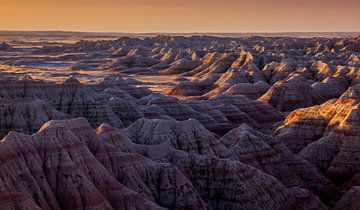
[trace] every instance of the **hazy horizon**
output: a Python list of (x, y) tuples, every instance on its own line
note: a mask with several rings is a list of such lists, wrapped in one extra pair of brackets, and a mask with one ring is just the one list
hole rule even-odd
[(360, 32), (360, 16), (358, 11), (360, 7), (360, 2), (356, 0), (346, 0), (342, 1), (330, 0), (303, 0), (295, 2), (288, 0), (254, 0), (250, 2), (241, 0), (187, 0), (179, 1), (151, 0), (78, 0), (74, 1), (66, 0), (56, 0), (51, 2), (44, 0), (21, 0), (17, 1), (5, 0), (0, 0), (0, 18), (6, 21), (1, 21), (0, 30), (19, 31), (62, 31), (85, 32), (116, 33), (275, 33), (298, 32)]
[(51, 33), (52, 32), (57, 33), (55, 32), (64, 33), (87, 33), (116, 34), (276, 34), (297, 33), (360, 33), (360, 30), (356, 31), (241, 31), (237, 32), (217, 31), (192, 31), (188, 32), (168, 31), (154, 31), (150, 32), (146, 31), (142, 32), (138, 32), (116, 31), (95, 31), (67, 30), (57, 29), (53, 30), (49, 29), (38, 30), (28, 29), (0, 29), (0, 32), (47, 32)]

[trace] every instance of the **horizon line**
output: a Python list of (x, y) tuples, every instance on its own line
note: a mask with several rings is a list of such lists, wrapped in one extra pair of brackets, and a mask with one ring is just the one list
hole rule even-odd
[(0, 32), (53, 32), (74, 33), (103, 33), (112, 34), (110, 33), (116, 34), (114, 33), (121, 34), (247, 34), (266, 33), (270, 34), (281, 33), (360, 33), (360, 29), (359, 31), (305, 31), (253, 31), (235, 32), (231, 32), (221, 31), (217, 32), (213, 31), (209, 31), (187, 32), (178, 32), (174, 31), (170, 32), (166, 31), (160, 32), (162, 31), (154, 32), (132, 32), (110, 31), (87, 31), (65, 30), (53, 30), (49, 29), (39, 30), (31, 30), (24, 29), (26, 30), (12, 29), (0, 29)]

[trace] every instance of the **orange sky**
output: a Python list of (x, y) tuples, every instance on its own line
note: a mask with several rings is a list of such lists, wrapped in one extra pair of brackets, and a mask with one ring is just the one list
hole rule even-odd
[(326, 31), (360, 31), (360, 0), (237, 0), (109, 0), (0, 0), (0, 30), (61, 30), (84, 31), (115, 32), (255, 32)]

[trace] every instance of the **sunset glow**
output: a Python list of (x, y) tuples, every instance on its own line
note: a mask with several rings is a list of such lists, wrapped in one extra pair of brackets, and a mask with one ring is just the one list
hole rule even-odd
[(59, 30), (117, 32), (268, 32), (309, 31), (360, 31), (360, 0), (302, 0), (298, 1), (286, 0), (254, 0), (250, 1), (236, 0), (184, 0), (180, 1), (158, 0), (80, 0), (73, 1), (69, 0), (56, 0), (52, 1), (46, 0), (0, 0), (0, 30)]

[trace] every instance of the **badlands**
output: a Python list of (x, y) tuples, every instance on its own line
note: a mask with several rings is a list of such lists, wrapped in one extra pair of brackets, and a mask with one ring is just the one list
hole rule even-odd
[(40, 39), (34, 34), (12, 36), (4, 33), (0, 38), (0, 171), (0, 209), (214, 209), (360, 209), (360, 36), (303, 37), (289, 36), (224, 36), (190, 35), (107, 36), (94, 35), (75, 39), (80, 34), (60, 35), (56, 39), (44, 33)]

